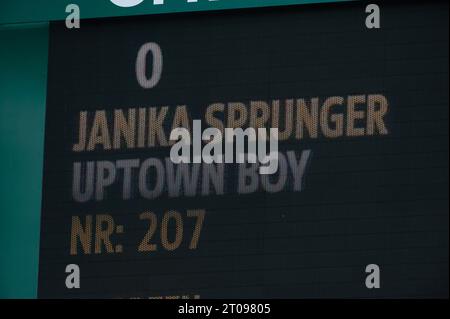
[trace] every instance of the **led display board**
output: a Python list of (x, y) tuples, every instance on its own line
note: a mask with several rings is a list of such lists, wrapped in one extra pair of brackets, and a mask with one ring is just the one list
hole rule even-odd
[[(63, 21), (50, 23), (49, 61), (38, 297), (167, 298), (443, 297), (448, 295), (448, 2), (419, 4), (383, 4), (381, 29), (366, 28), (364, 6), (358, 3), (294, 6), (278, 8), (83, 20), (81, 29), (67, 29)], [(202, 160), (178, 164), (169, 158), (175, 142), (169, 138), (173, 129), (184, 127), (204, 153), (210, 143), (200, 138), (207, 128), (219, 129), (278, 128), (277, 171), (273, 174), (260, 174), (261, 163), (207, 163)], [(368, 289), (366, 267), (376, 264), (381, 274), (381, 289)], [(76, 265), (80, 272), (80, 288), (68, 289), (69, 265)]]

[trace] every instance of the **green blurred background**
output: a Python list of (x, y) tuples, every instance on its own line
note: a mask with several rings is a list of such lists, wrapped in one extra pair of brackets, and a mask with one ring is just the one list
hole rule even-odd
[(0, 298), (36, 298), (39, 248), (39, 234), (43, 156), (46, 85), (47, 63), (48, 29), (47, 23), (5, 26), (0, 27), (0, 147), (2, 156), (0, 156), (0, 253)]

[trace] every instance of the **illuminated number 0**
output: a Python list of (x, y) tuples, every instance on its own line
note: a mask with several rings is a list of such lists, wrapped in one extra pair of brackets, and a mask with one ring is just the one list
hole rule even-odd
[[(183, 232), (183, 222), (180, 213), (174, 211), (170, 211), (165, 214), (162, 221), (161, 232), (161, 240), (162, 244), (165, 249), (170, 251), (174, 250), (180, 246), (182, 240)], [(172, 217), (175, 221), (175, 238), (173, 242), (170, 242), (168, 238), (168, 234), (169, 222)]]
[[(136, 72), (137, 80), (141, 87), (145, 89), (149, 89), (155, 87), (160, 80), (162, 71), (163, 62), (162, 53), (159, 45), (153, 42), (142, 45), (138, 52), (136, 62)], [(153, 57), (153, 63), (152, 74), (150, 78), (147, 78), (146, 72), (147, 70), (147, 56), (150, 51)]]

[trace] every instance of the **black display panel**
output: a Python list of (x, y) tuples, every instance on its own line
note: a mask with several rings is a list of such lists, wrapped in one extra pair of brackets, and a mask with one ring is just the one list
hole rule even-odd
[[(81, 29), (66, 29), (64, 23), (51, 23), (38, 295), (42, 298), (98, 297), (103, 298), (303, 298), (448, 297), (448, 2), (381, 5), (381, 29), (366, 29), (364, 5), (357, 3), (167, 15), (82, 21)], [(279, 127), (279, 170), (273, 175), (260, 175), (252, 164), (175, 164), (168, 159), (171, 148), (169, 137), (172, 127), (191, 127), (198, 118), (203, 127)], [(366, 266), (376, 264), (380, 271), (380, 289), (366, 287)], [(74, 263), (80, 269), (80, 287), (68, 289), (66, 267)]]

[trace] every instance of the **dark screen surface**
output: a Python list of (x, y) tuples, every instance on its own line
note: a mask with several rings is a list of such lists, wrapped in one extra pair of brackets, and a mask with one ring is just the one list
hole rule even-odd
[[(78, 31), (66, 29), (64, 23), (51, 23), (38, 295), (42, 298), (128, 298), (132, 297), (237, 298), (297, 298), (448, 297), (448, 2), (382, 4), (380, 29), (366, 29), (363, 4), (312, 5), (209, 13), (85, 20)], [(199, 164), (176, 165), (167, 160), (171, 148), (168, 141), (173, 122), (192, 125), (193, 119), (201, 119), (203, 129), (211, 122), (249, 127), (252, 119), (260, 126), (277, 127), (285, 133), (278, 146), (282, 157), (278, 173), (270, 176), (248, 173), (238, 164), (211, 165)], [(136, 61), (140, 48), (147, 43), (157, 43), (162, 53), (162, 64), (151, 65), (159, 59), (148, 55), (146, 78), (161, 67), (161, 78), (153, 88), (142, 88), (136, 76)], [(80, 266), (80, 289), (67, 289), (65, 269), (71, 263)], [(366, 265), (379, 265), (381, 288), (366, 288)]]

